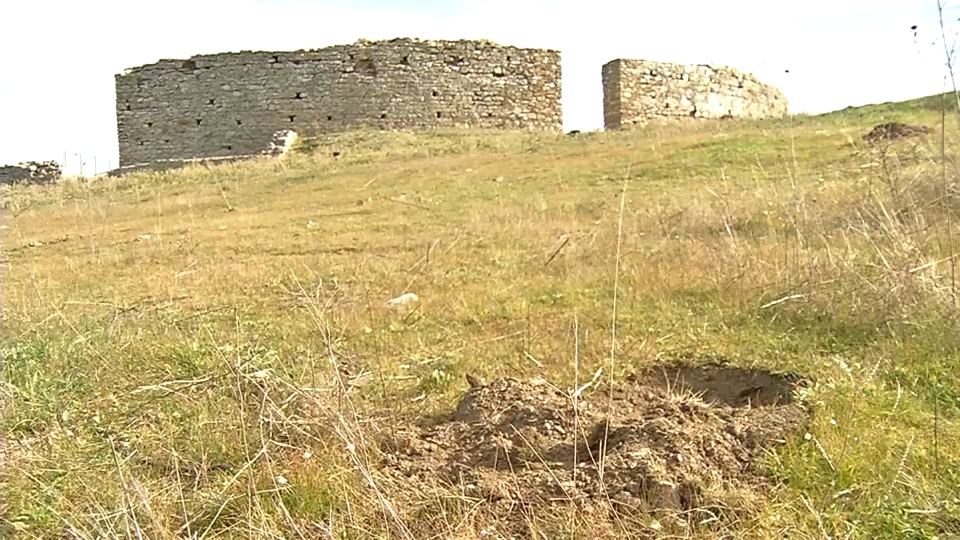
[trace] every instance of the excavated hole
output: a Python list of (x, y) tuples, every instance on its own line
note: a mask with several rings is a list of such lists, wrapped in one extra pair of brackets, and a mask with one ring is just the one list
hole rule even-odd
[(803, 381), (795, 375), (778, 375), (767, 372), (735, 367), (712, 365), (699, 366), (693, 365), (674, 365), (651, 368), (628, 377), (632, 382), (681, 393), (691, 392), (700, 395), (702, 400), (708, 403), (717, 403), (731, 407), (770, 406), (794, 403), (793, 389)]

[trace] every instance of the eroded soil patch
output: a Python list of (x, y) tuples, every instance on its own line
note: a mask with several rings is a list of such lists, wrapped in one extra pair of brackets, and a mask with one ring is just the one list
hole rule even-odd
[(445, 421), (429, 426), (394, 430), (382, 440), (387, 478), (432, 498), (438, 489), (449, 489), (485, 506), (485, 514), (500, 524), (498, 530), (504, 535), (533, 519), (544, 518), (562, 507), (588, 513), (599, 507), (613, 508), (617, 514), (639, 516), (659, 512), (703, 521), (702, 511), (720, 517), (730, 509), (745, 510), (761, 502), (767, 481), (753, 464), (762, 450), (783, 442), (802, 429), (809, 415), (792, 394), (800, 379), (719, 365), (697, 366), (659, 366), (631, 375), (624, 383), (572, 398), (570, 393), (541, 380), (527, 382), (506, 378), (473, 386)]
[(926, 134), (930, 132), (929, 126), (907, 124), (899, 122), (891, 122), (882, 124), (876, 126), (864, 136), (864, 140), (869, 143), (874, 143), (885, 140), (890, 141)]

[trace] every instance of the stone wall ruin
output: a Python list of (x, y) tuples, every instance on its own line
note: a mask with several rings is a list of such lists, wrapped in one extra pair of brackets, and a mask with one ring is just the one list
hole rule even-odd
[(762, 83), (750, 74), (740, 72), (732, 68), (707, 65), (687, 65), (627, 59), (616, 59), (602, 66), (604, 125), (606, 130), (618, 129), (635, 124), (643, 125), (655, 119), (686, 118), (740, 118), (755, 119), (784, 116), (787, 111), (787, 98), (776, 88)]
[(62, 166), (55, 161), (50, 161), (40, 162), (30, 161), (12, 165), (8, 165), (0, 166), (0, 185), (25, 184), (49, 184), (54, 183), (62, 177)]
[(489, 128), (562, 130), (560, 52), (502, 46), (486, 41), (428, 41), (399, 39), (289, 52), (244, 52), (194, 56), (186, 60), (164, 60), (129, 70), (115, 77), (120, 168), (152, 162), (262, 154), (269, 151), (274, 134), (284, 129), (306, 136), (355, 129)]

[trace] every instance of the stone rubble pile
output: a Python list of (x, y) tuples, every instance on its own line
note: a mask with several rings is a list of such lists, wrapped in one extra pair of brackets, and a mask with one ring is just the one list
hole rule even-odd
[(62, 167), (57, 161), (48, 161), (40, 162), (30, 161), (12, 165), (0, 166), (0, 185), (23, 184), (50, 184), (55, 182), (61, 178), (62, 174)]
[(282, 157), (287, 154), (296, 142), (298, 138), (297, 132), (290, 130), (281, 130), (274, 133), (267, 154), (274, 157)]

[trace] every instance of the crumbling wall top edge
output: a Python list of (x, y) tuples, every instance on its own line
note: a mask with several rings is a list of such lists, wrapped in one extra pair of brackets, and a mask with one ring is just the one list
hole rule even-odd
[(367, 47), (396, 46), (448, 47), (452, 48), (470, 45), (505, 51), (531, 52), (545, 55), (560, 56), (560, 51), (556, 49), (542, 48), (527, 48), (501, 44), (490, 40), (479, 39), (439, 40), (412, 38), (394, 38), (382, 40), (373, 40), (361, 39), (349, 44), (339, 44), (325, 47), (280, 51), (256, 50), (244, 50), (192, 55), (188, 58), (180, 59), (161, 59), (155, 62), (125, 69), (118, 77), (139, 73), (145, 71), (157, 69), (171, 69), (179, 67), (185, 62), (220, 58), (241, 55), (248, 55), (268, 57), (278, 55), (288, 56), (306, 53), (314, 53), (328, 51), (344, 51)]
[(751, 73), (740, 70), (731, 66), (709, 63), (687, 64), (640, 59), (620, 58), (608, 62), (605, 66), (617, 63), (626, 68), (658, 67), (676, 71), (680, 71), (693, 68), (706, 68), (718, 74), (728, 75), (754, 81), (761, 84), (764, 84), (761, 80)]

